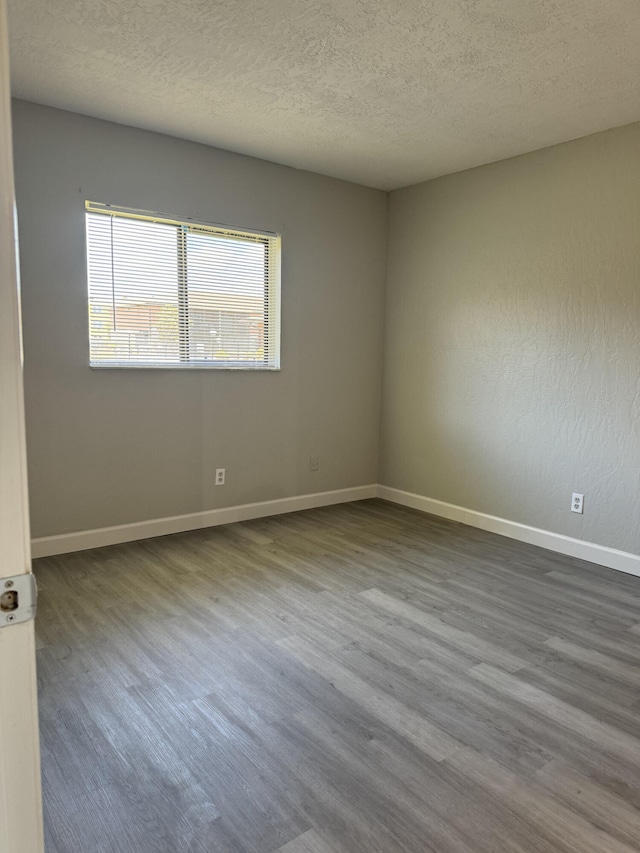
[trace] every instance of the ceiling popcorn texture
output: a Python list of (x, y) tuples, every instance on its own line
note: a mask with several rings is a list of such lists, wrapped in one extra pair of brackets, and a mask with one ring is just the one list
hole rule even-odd
[(39, 0), (9, 0), (13, 95), (24, 99), (180, 137), (384, 189), (391, 189), (536, 149), (640, 119), (640, 4), (633, 0), (324, 0)]

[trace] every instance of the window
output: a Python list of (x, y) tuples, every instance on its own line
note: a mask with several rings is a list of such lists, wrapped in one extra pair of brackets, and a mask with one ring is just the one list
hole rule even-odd
[(157, 215), (86, 202), (90, 348), (90, 364), (94, 367), (143, 367), (273, 369), (279, 368), (279, 267), (280, 239), (278, 235), (180, 221)]

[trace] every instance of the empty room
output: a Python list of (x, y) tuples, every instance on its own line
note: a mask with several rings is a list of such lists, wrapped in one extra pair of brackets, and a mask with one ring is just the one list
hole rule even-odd
[(640, 8), (635, 0), (248, 0), (238, 3), (209, 0), (0, 0), (0, 853), (631, 853), (640, 851)]

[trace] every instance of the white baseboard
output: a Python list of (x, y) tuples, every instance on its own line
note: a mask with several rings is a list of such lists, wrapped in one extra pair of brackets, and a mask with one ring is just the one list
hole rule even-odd
[(382, 485), (378, 485), (377, 496), (382, 499), (418, 510), (545, 548), (566, 555), (574, 557), (633, 575), (640, 576), (640, 556), (630, 553), (519, 523), (416, 494)]
[(195, 513), (32, 539), (32, 558), (56, 555), (247, 520), (375, 497), (545, 548), (640, 577), (640, 556), (626, 552), (505, 519), (391, 487), (371, 484), (362, 486), (246, 504)]
[(67, 553), (203, 528), (347, 502), (356, 501), (376, 497), (377, 485), (362, 486), (246, 504), (195, 513), (78, 532), (32, 539), (32, 557), (36, 558)]

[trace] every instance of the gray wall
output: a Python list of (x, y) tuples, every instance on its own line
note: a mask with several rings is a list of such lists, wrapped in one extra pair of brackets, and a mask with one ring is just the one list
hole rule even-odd
[[(640, 552), (640, 411), (640, 125), (633, 125), (391, 193), (389, 200), (389, 247), (385, 321), (384, 400), (379, 418), (387, 207), (384, 193), (171, 138), (18, 101), (13, 112), (22, 265), (27, 427), (33, 534), (37, 537), (376, 482), (635, 553)], [(85, 198), (283, 233), (282, 372), (272, 373), (90, 370), (88, 356), (83, 210)], [(584, 517), (568, 511), (573, 490), (586, 492)], [(227, 486), (213, 487), (214, 468), (227, 467)], [(321, 471), (309, 472), (308, 456), (321, 457)], [(378, 478), (378, 424), (383, 426)]]
[[(391, 193), (380, 478), (381, 483), (491, 514), (633, 552), (640, 553), (640, 125), (636, 124)], [(584, 517), (569, 512), (572, 490), (586, 493)]]
[[(377, 481), (382, 319), (386, 239), (386, 193), (159, 135), (18, 101), (14, 105), (16, 179), (21, 247), (28, 456), (33, 535), (41, 536), (193, 512), (224, 506), (372, 483)], [(88, 345), (83, 202), (88, 199), (228, 224), (277, 231), (283, 234), (281, 371), (277, 373), (194, 371), (91, 370), (88, 366)], [(215, 467), (227, 468), (227, 486), (213, 487)], [(320, 456), (320, 472), (309, 471), (309, 455)]]

